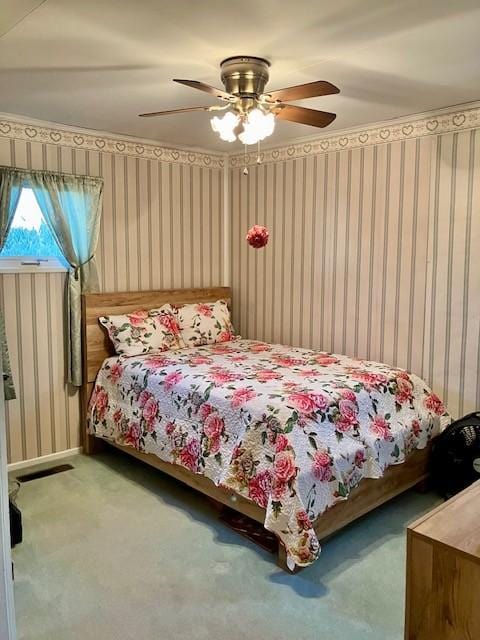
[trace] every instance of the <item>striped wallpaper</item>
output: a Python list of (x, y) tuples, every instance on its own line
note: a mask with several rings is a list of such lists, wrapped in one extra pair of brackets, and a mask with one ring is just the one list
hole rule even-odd
[(79, 400), (77, 391), (65, 384), (66, 374), (66, 356), (63, 337), (65, 330), (63, 295), (66, 275), (62, 273), (26, 274), (3, 274), (0, 278), (0, 294), (5, 312), (6, 329), (13, 374), (16, 387), (17, 399), (6, 403), (7, 447), (9, 462), (23, 461), (79, 446)]
[(424, 371), (426, 377), (442, 394), (447, 405), (456, 416), (480, 408), (480, 262), (479, 258), (480, 236), (480, 129), (442, 136), (433, 140), (430, 219), (429, 224), (429, 254), (427, 281)]
[[(223, 168), (202, 166), (197, 163), (163, 161), (86, 149), (80, 149), (41, 142), (0, 137), (0, 164), (103, 176), (105, 181), (103, 215), (97, 257), (101, 286), (104, 291), (219, 285), (223, 283), (224, 263)], [(5, 311), (7, 336), (11, 351), (12, 368), (19, 398), (7, 404), (7, 437), (9, 462), (16, 462), (80, 446), (79, 401), (77, 391), (65, 385), (64, 318), (62, 306), (65, 274), (60, 273), (38, 274), (0, 274), (0, 293)]]
[[(463, 414), (479, 405), (479, 385), (480, 269), (474, 268), (475, 250), (480, 240), (480, 134), (475, 130), (433, 137), (426, 137), (250, 166), (247, 177), (240, 168), (232, 168), (230, 177), (231, 235), (231, 268), (236, 329), (245, 336), (352, 355), (405, 367), (424, 377), (445, 400), (453, 415)], [(270, 243), (263, 252), (252, 249), (243, 241), (247, 230), (254, 223), (264, 224), (270, 229)]]
[[(449, 130), (435, 135), (432, 118), (426, 119), (425, 134), (409, 124), (400, 129), (391, 124), (392, 137), (398, 129), (406, 138), (368, 145), (367, 134), (359, 134), (342, 150), (342, 137), (334, 151), (325, 151), (330, 142), (299, 146), (266, 153), (264, 165), (250, 164), (247, 177), (233, 156), (226, 185), (221, 160), (206, 155), (165, 150), (158, 161), (159, 149), (106, 140), (103, 152), (97, 138), (77, 140), (75, 135), (37, 127), (34, 132), (22, 125), (0, 138), (0, 164), (103, 176), (105, 180), (104, 208), (98, 253), (101, 287), (105, 291), (227, 284), (232, 284), (234, 322), (244, 336), (339, 352), (407, 367), (426, 379), (444, 399), (455, 417), (480, 406), (480, 271), (475, 250), (480, 244), (480, 130), (461, 130), (468, 122), (457, 113), (437, 122)], [(13, 371), (20, 398), (7, 404), (8, 457), (12, 463), (79, 446), (79, 395), (65, 384), (65, 364), (63, 296), (65, 273), (22, 274), (0, 273), (0, 301), (4, 307)], [(253, 223), (267, 224), (271, 235), (266, 250), (251, 250), (243, 238)], [(43, 140), (28, 140), (33, 133)]]

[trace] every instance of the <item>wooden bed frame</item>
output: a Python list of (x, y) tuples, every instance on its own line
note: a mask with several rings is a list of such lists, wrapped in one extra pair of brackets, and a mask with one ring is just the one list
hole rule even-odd
[[(87, 433), (87, 406), (97, 374), (105, 358), (115, 354), (105, 332), (98, 322), (98, 316), (129, 313), (140, 308), (154, 308), (166, 303), (183, 304), (224, 299), (231, 303), (231, 290), (226, 287), (183, 289), (135, 292), (86, 294), (82, 296), (82, 323), (83, 369), (82, 404), (83, 450), (88, 456), (104, 448), (106, 440)], [(428, 475), (427, 464), (430, 447), (412, 453), (405, 463), (389, 467), (381, 479), (365, 479), (352, 492), (347, 500), (339, 503), (317, 518), (313, 526), (320, 541), (348, 524), (399, 494), (423, 482)], [(265, 519), (265, 510), (232, 490), (218, 487), (208, 478), (189, 471), (183, 467), (163, 461), (153, 454), (142, 453), (132, 448), (108, 442), (110, 445), (142, 461), (179, 480), (209, 497), (263, 524)], [(288, 571), (284, 546), (279, 541), (278, 554), (278, 565)]]

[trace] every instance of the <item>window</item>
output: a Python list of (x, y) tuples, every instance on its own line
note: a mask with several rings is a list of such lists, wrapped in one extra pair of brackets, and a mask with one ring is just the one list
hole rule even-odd
[(32, 189), (24, 187), (21, 192), (18, 204), (4, 247), (0, 254), (0, 270), (30, 271), (47, 270), (64, 270), (68, 266), (51, 232), (44, 219)]

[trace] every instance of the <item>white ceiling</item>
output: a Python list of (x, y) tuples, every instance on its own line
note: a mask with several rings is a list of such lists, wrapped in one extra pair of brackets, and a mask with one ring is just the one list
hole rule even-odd
[[(340, 129), (480, 99), (480, 0), (237, 0), (169, 0), (0, 0), (0, 111), (72, 125), (148, 138), (172, 144), (229, 151), (239, 149), (239, 143), (222, 143), (209, 127), (207, 113), (184, 114), (153, 119), (139, 119), (137, 113), (172, 108), (215, 103), (208, 95), (171, 82), (172, 77), (196, 79), (221, 87), (218, 65), (223, 58), (236, 54), (264, 56), (272, 60), (270, 90), (319, 79), (331, 81), (341, 89), (340, 95), (302, 101), (302, 105), (337, 112), (337, 120), (327, 130)], [(278, 144), (296, 138), (318, 134), (321, 130), (279, 121), (269, 144)]]

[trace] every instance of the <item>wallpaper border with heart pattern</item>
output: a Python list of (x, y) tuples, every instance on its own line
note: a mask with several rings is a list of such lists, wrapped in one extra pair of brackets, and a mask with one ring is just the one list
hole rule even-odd
[[(415, 116), (410, 116), (396, 119), (386, 123), (378, 123), (366, 128), (358, 128), (340, 131), (319, 137), (309, 139), (299, 143), (265, 149), (260, 154), (260, 163), (280, 162), (285, 160), (350, 149), (434, 135), (480, 127), (480, 103), (476, 102), (462, 107), (451, 107)], [(258, 155), (255, 151), (247, 154), (242, 153), (228, 156), (229, 166), (233, 168), (248, 165), (255, 165), (258, 161)]]
[(163, 161), (187, 165), (193, 165), (208, 168), (224, 168), (225, 154), (177, 148), (171, 148), (140, 140), (121, 138), (92, 131), (81, 130), (69, 127), (61, 128), (35, 123), (29, 120), (0, 114), (0, 137), (19, 140), (31, 141), (69, 147), (76, 149), (92, 150), (102, 152)]
[[(41, 142), (78, 149), (94, 150), (103, 152), (212, 168), (224, 168), (226, 160), (231, 168), (255, 164), (259, 161), (257, 152), (233, 154), (225, 154), (167, 147), (142, 140), (118, 138), (113, 135), (67, 127), (60, 128), (7, 114), (0, 114), (0, 137)], [(408, 116), (383, 123), (376, 123), (369, 127), (344, 130), (292, 144), (269, 148), (260, 153), (260, 162), (265, 163), (274, 162), (348, 149), (469, 129), (480, 127), (480, 103), (476, 102), (462, 107), (449, 107), (414, 116)]]

